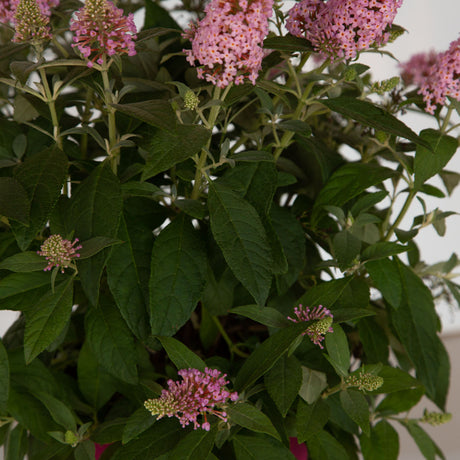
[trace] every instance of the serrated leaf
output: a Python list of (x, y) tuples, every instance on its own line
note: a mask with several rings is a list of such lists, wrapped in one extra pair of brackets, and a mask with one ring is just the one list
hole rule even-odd
[(305, 330), (305, 324), (301, 323), (296, 323), (274, 334), (262, 343), (250, 356), (244, 363), (237, 375), (235, 383), (235, 387), (237, 391), (241, 391), (253, 384), (260, 377), (272, 368), (283, 354), (287, 352), (291, 345)]
[(207, 143), (210, 137), (210, 131), (204, 127), (199, 125), (179, 125), (173, 129), (159, 131), (149, 140), (149, 144), (147, 149), (149, 153), (147, 157), (146, 163), (142, 177), (143, 181), (148, 179), (168, 169), (177, 164), (186, 160), (199, 152)]
[(126, 104), (111, 104), (115, 109), (120, 112), (147, 123), (158, 128), (169, 130), (174, 128), (177, 122), (177, 118), (170, 104), (167, 100), (157, 99), (159, 100), (152, 100), (137, 102)]
[(14, 220), (23, 225), (28, 226), (29, 224), (30, 204), (28, 194), (22, 185), (15, 178), (5, 177), (0, 177), (0, 215), (4, 216), (10, 219)]
[(289, 321), (277, 310), (273, 308), (267, 307), (262, 308), (257, 305), (248, 305), (244, 306), (236, 307), (230, 310), (229, 313), (240, 315), (251, 319), (269, 327), (281, 328), (290, 325)]
[(264, 305), (270, 288), (272, 276), (269, 269), (272, 265), (271, 250), (267, 240), (266, 234), (256, 210), (245, 200), (236, 193), (219, 183), (211, 183), (209, 192), (208, 205), (210, 212), (211, 228), (213, 235), (223, 254), (229, 266), (235, 275), (251, 294), (259, 305)]
[(365, 460), (397, 460), (399, 453), (399, 436), (395, 429), (385, 420), (382, 420), (371, 428), (370, 437), (366, 435), (360, 435), (360, 441), (361, 449)]
[(178, 369), (183, 369), (194, 368), (199, 370), (203, 372), (206, 366), (203, 360), (199, 357), (193, 352), (185, 345), (176, 339), (169, 337), (157, 337), (161, 343), (172, 362), (175, 364)]
[(323, 399), (319, 398), (313, 404), (308, 404), (301, 399), (299, 400), (297, 408), (297, 420), (296, 418), (297, 435), (298, 441), (302, 442), (306, 441), (317, 433), (321, 431), (328, 420), (330, 411), (329, 406), (325, 403)]
[(431, 150), (419, 145), (417, 146), (414, 164), (415, 179), (414, 184), (419, 190), (426, 180), (442, 171), (452, 157), (455, 153), (458, 147), (458, 143), (457, 139), (446, 135), (436, 130), (430, 129), (426, 129), (420, 132), (420, 138), (427, 142), (431, 146)]
[(94, 353), (98, 362), (112, 375), (130, 384), (136, 384), (138, 381), (136, 362), (136, 353), (134, 339), (131, 333), (118, 310), (114, 304), (110, 302), (110, 299), (102, 298), (98, 306), (90, 309), (86, 315), (85, 323), (86, 339), (90, 347)]
[(341, 377), (345, 377), (348, 375), (348, 371), (350, 364), (350, 354), (347, 337), (340, 326), (337, 324), (333, 324), (334, 333), (327, 333), (325, 337), (325, 343), (328, 354), (329, 360), (334, 367), (336, 371)]
[(1, 340), (0, 341), (0, 413), (6, 413), (8, 400), (10, 380), (10, 373), (8, 355), (6, 350)]
[(57, 286), (53, 293), (51, 290), (39, 299), (33, 310), (28, 311), (26, 318), (26, 324), (24, 336), (24, 350), (26, 362), (29, 363), (58, 337), (70, 318), (73, 302), (73, 277), (69, 277), (68, 279)]
[(285, 417), (296, 397), (302, 384), (302, 371), (299, 361), (293, 356), (282, 356), (278, 361), (276, 366), (272, 367), (265, 375), (265, 385), (270, 396), (275, 403), (282, 416)]
[(0, 264), (0, 269), (9, 270), (15, 272), (25, 272), (42, 271), (46, 268), (48, 264), (45, 258), (32, 251), (28, 251), (15, 254), (3, 260)]
[[(68, 209), (68, 224), (70, 228), (75, 230), (75, 235), (81, 241), (86, 241), (94, 237), (101, 237), (116, 238), (119, 221), (122, 209), (122, 198), (119, 180), (111, 170), (109, 164), (105, 162), (93, 170), (91, 174), (78, 188), (72, 196)], [(83, 289), (93, 305), (97, 304), (99, 293), (99, 285), (102, 272), (110, 253), (110, 247), (102, 250), (91, 258), (77, 262), (80, 279)]]
[(78, 385), (81, 392), (88, 402), (97, 410), (101, 408), (113, 395), (117, 388), (116, 382), (114, 377), (104, 370), (97, 360), (87, 342), (84, 342), (79, 354), (77, 365)]
[(312, 369), (302, 366), (302, 384), (299, 390), (299, 396), (305, 400), (309, 404), (314, 404), (319, 397), (321, 393), (327, 386), (327, 380), (326, 375), (322, 372), (316, 371)]
[(138, 437), (142, 433), (146, 430), (150, 428), (156, 421), (156, 417), (151, 414), (145, 407), (140, 407), (130, 416), (126, 423), (123, 433), (122, 444), (125, 444)]
[(202, 429), (198, 429), (191, 432), (181, 439), (175, 448), (169, 454), (171, 459), (191, 460), (200, 459), (206, 459), (214, 446), (214, 442), (217, 433), (215, 429), (208, 431)]
[(340, 400), (343, 408), (352, 420), (359, 425), (365, 435), (370, 436), (370, 425), (369, 420), (370, 416), (369, 411), (369, 407), (364, 395), (357, 391), (353, 390), (344, 390), (340, 392)]
[(204, 287), (206, 263), (206, 255), (204, 243), (185, 215), (181, 215), (168, 225), (160, 234), (153, 245), (151, 270), (149, 285), (150, 293), (150, 324), (153, 335), (173, 335), (189, 318), (196, 307)]
[(231, 422), (255, 432), (268, 434), (276, 439), (280, 440), (280, 437), (278, 433), (268, 417), (262, 412), (252, 405), (245, 403), (239, 403), (230, 405), (225, 409)]
[(50, 148), (26, 159), (15, 171), (15, 178), (23, 187), (27, 193), (30, 204), (30, 218), (28, 227), (18, 223), (12, 222), (12, 228), (19, 246), (22, 250), (26, 250), (29, 245), (46, 223), (56, 202), (60, 196), (61, 188), (66, 176), (68, 163), (67, 158), (62, 151), (56, 148)]
[(341, 96), (339, 97), (319, 101), (324, 105), (333, 111), (359, 122), (366, 126), (372, 127), (378, 130), (408, 139), (418, 145), (424, 146), (430, 149), (430, 145), (422, 138), (420, 137), (402, 122), (385, 110), (367, 101), (348, 96)]
[(294, 460), (295, 458), (288, 448), (271, 437), (267, 436), (250, 436), (238, 434), (232, 437), (232, 440), (236, 456), (236, 460), (258, 460), (262, 458), (265, 460)]

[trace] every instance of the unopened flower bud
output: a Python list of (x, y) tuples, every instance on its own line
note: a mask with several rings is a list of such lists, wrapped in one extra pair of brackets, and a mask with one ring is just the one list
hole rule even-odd
[(20, 0), (17, 6), (15, 16), (14, 14), (15, 34), (12, 40), (17, 43), (31, 42), (33, 44), (38, 44), (44, 40), (51, 39), (51, 35), (49, 25), (49, 18), (40, 8), (36, 0)]
[(73, 447), (75, 447), (78, 443), (79, 440), (75, 433), (69, 430), (68, 429), (65, 433), (64, 437), (65, 443), (70, 445)]
[(360, 374), (352, 376), (347, 377), (345, 383), (350, 387), (356, 387), (360, 390), (369, 391), (373, 391), (379, 388), (383, 385), (384, 381), (382, 377), (369, 373), (360, 372)]
[(71, 241), (64, 239), (59, 235), (55, 235), (51, 235), (41, 246), (41, 250), (37, 252), (39, 256), (44, 256), (48, 262), (48, 266), (43, 270), (47, 271), (51, 270), (54, 266), (61, 267), (61, 272), (64, 273), (64, 269), (70, 266), (72, 259), (80, 257), (80, 253), (75, 252), (83, 247), (80, 245), (75, 246), (79, 240), (75, 239), (73, 243)]
[(357, 74), (357, 72), (355, 68), (353, 67), (348, 67), (343, 73), (343, 77), (345, 81), (352, 81), (356, 78)]
[(444, 424), (448, 422), (452, 419), (452, 414), (450, 413), (446, 413), (430, 412), (426, 409), (425, 408), (423, 418), (420, 418), (420, 422), (427, 423), (433, 426), (438, 426)]
[(199, 99), (193, 91), (189, 90), (190, 91), (187, 91), (184, 97), (184, 103), (185, 107), (189, 110), (196, 110), (199, 104)]

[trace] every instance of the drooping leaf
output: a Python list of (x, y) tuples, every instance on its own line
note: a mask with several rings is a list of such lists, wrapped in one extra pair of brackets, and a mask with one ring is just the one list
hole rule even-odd
[(26, 362), (29, 363), (58, 337), (70, 318), (73, 302), (73, 277), (69, 277), (68, 279), (57, 286), (53, 293), (51, 290), (40, 299), (38, 301), (33, 310), (28, 311), (26, 318), (26, 324), (24, 340), (24, 350)]
[(270, 268), (272, 264), (271, 250), (267, 240), (266, 234), (256, 210), (235, 192), (217, 182), (211, 184), (208, 201), (208, 205), (210, 212), (211, 228), (213, 235), (233, 273), (251, 294), (259, 305), (264, 305), (271, 283), (271, 275)]
[(173, 335), (190, 317), (195, 308), (203, 290), (205, 280), (206, 258), (205, 248), (202, 240), (185, 215), (180, 215), (160, 233), (153, 246), (151, 269), (149, 285), (150, 293), (150, 323), (153, 335)]
[(420, 138), (427, 142), (431, 146), (432, 150), (420, 145), (417, 146), (414, 164), (415, 179), (414, 184), (416, 188), (420, 188), (426, 180), (442, 171), (443, 169), (455, 153), (458, 147), (457, 139), (432, 129), (426, 129), (420, 132)]
[(210, 131), (203, 126), (197, 125), (179, 125), (174, 128), (159, 131), (150, 139), (148, 147), (149, 152), (144, 170), (142, 176), (142, 180), (146, 180), (168, 169), (177, 164), (186, 160), (199, 152), (208, 142), (210, 135)]
[(327, 387), (327, 379), (326, 375), (322, 372), (318, 371), (302, 366), (302, 383), (301, 387), (299, 391), (299, 396), (305, 400), (309, 404), (314, 404), (318, 399), (323, 390)]
[(97, 360), (104, 368), (108, 372), (112, 375), (130, 384), (136, 384), (138, 380), (136, 361), (136, 353), (134, 339), (131, 333), (115, 305), (108, 298), (101, 298), (99, 305), (90, 309), (86, 316), (85, 321), (86, 339)]
[(61, 193), (61, 188), (66, 176), (67, 170), (67, 158), (61, 150), (53, 147), (43, 151), (26, 159), (15, 171), (15, 178), (23, 187), (27, 193), (30, 204), (30, 218), (28, 227), (18, 223), (12, 222), (12, 228), (19, 246), (22, 250), (26, 250), (39, 231), (42, 229), (49, 217), (53, 208)]
[(54, 421), (66, 429), (75, 432), (77, 428), (75, 416), (65, 403), (61, 401), (53, 396), (43, 391), (35, 391), (34, 396), (46, 407)]
[(20, 182), (13, 178), (7, 177), (0, 177), (0, 215), (16, 221), (25, 226), (29, 225), (30, 204), (28, 194)]
[(338, 324), (333, 324), (334, 333), (327, 333), (325, 337), (325, 343), (329, 360), (338, 374), (342, 377), (346, 377), (348, 374), (348, 370), (350, 366), (350, 354), (347, 337), (343, 330)]
[(279, 435), (269, 418), (265, 414), (255, 407), (247, 403), (236, 403), (228, 406), (226, 410), (230, 420), (234, 423), (245, 428), (255, 432), (268, 434), (276, 439), (281, 440)]
[[(87, 241), (94, 237), (103, 237), (116, 238), (119, 221), (122, 209), (122, 196), (118, 178), (111, 172), (110, 165), (106, 162), (95, 168), (91, 174), (78, 188), (72, 196), (69, 206), (68, 215), (68, 220), (70, 228), (75, 231), (75, 235), (81, 241)], [(105, 248), (91, 258), (77, 262), (81, 284), (92, 305), (97, 305), (99, 293), (99, 285), (102, 272), (110, 253), (110, 248)]]
[(362, 430), (365, 435), (370, 436), (370, 419), (369, 406), (363, 394), (357, 391), (349, 389), (351, 390), (344, 390), (340, 392), (340, 400), (343, 408), (350, 418), (361, 427)]
[(435, 460), (438, 456), (443, 459), (445, 459), (440, 449), (426, 432), (418, 425), (416, 421), (410, 420), (402, 424), (408, 431), (418, 447), (420, 451), (426, 460)]
[(272, 367), (265, 375), (265, 385), (270, 396), (275, 403), (282, 416), (285, 417), (296, 397), (302, 384), (302, 370), (299, 361), (293, 356), (282, 356), (278, 361), (276, 366)]
[(204, 372), (205, 366), (204, 361), (193, 352), (185, 345), (181, 342), (171, 337), (158, 337), (166, 352), (171, 360), (176, 366), (179, 369), (183, 369), (194, 368)]
[(399, 436), (395, 429), (386, 420), (382, 420), (371, 428), (370, 437), (364, 434), (360, 436), (360, 443), (362, 452), (365, 460), (397, 460), (399, 453)]

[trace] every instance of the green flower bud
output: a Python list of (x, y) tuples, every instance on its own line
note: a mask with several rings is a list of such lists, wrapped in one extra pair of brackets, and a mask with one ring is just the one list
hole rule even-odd
[(73, 447), (75, 447), (78, 443), (79, 440), (76, 434), (69, 430), (65, 433), (64, 437), (65, 443), (70, 445)]
[(361, 372), (359, 375), (349, 376), (345, 381), (346, 384), (351, 387), (358, 387), (358, 390), (373, 391), (377, 389), (383, 385), (384, 381), (382, 377), (369, 373)]
[(446, 413), (430, 412), (426, 409), (425, 408), (423, 418), (420, 418), (420, 422), (427, 423), (433, 426), (438, 426), (444, 424), (448, 422), (452, 419), (452, 414), (450, 413)]
[(189, 110), (196, 110), (199, 104), (199, 99), (195, 94), (193, 91), (189, 90), (190, 91), (187, 91), (184, 97), (184, 103), (185, 107)]
[(357, 74), (357, 72), (355, 68), (353, 67), (348, 67), (343, 73), (343, 77), (345, 81), (352, 81), (356, 78)]

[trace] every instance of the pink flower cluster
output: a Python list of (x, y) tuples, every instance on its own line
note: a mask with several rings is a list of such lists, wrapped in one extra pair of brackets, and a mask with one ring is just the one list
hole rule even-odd
[[(18, 4), (19, 4), (20, 0), (0, 0), (0, 23), (14, 23), (14, 18)], [(41, 12), (46, 16), (51, 17), (51, 8), (56, 8), (59, 4), (59, 0), (36, 0)]]
[(226, 375), (215, 369), (206, 368), (204, 372), (194, 369), (182, 369), (177, 373), (184, 379), (180, 382), (176, 382), (172, 380), (167, 381), (168, 389), (163, 389), (160, 397), (156, 399), (148, 399), (144, 404), (147, 410), (148, 410), (159, 419), (165, 416), (178, 418), (183, 428), (193, 421), (194, 429), (201, 427), (197, 419), (200, 414), (204, 416), (204, 421), (201, 425), (202, 429), (209, 431), (210, 425), (206, 418), (207, 412), (214, 415), (227, 422), (227, 416), (225, 412), (215, 410), (215, 406), (224, 407), (227, 403), (228, 399), (235, 402), (238, 398), (237, 392), (230, 392), (224, 387), (229, 383), (225, 379)]
[(100, 64), (104, 63), (103, 56), (111, 56), (124, 53), (132, 56), (136, 54), (134, 40), (137, 38), (133, 15), (124, 16), (123, 10), (116, 7), (111, 1), (105, 0), (86, 0), (85, 5), (75, 13), (75, 18), (71, 20), (70, 26), (70, 30), (75, 32), (74, 43), (72, 46), (77, 48), (84, 57), (92, 60), (88, 60), (88, 66), (92, 67), (95, 61)]
[(419, 94), (422, 94), (426, 105), (425, 111), (429, 113), (433, 114), (438, 104), (443, 106), (448, 96), (458, 101), (460, 100), (460, 38), (451, 43), (448, 50), (438, 54), (431, 52), (427, 54), (419, 54), (414, 56), (406, 63), (402, 65), (402, 76), (407, 83), (413, 83), (420, 87)]
[(299, 306), (294, 308), (295, 318), (288, 317), (289, 320), (297, 323), (314, 321), (306, 330), (302, 335), (308, 335), (311, 341), (322, 349), (324, 347), (320, 344), (324, 339), (325, 334), (328, 332), (334, 332), (331, 326), (333, 321), (333, 316), (330, 310), (320, 305), (311, 309), (308, 307), (303, 307), (301, 303)]
[(184, 32), (183, 37), (191, 40), (192, 50), (184, 50), (188, 61), (193, 67), (197, 60), (200, 66), (197, 70), (198, 78), (204, 79), (221, 88), (227, 87), (231, 81), (238, 85), (244, 83), (246, 79), (255, 84), (264, 55), (261, 45), (268, 32), (268, 20), (272, 14), (273, 0), (212, 0), (205, 8), (206, 17), (197, 24), (191, 24), (190, 29)]
[(291, 9), (286, 24), (287, 30), (293, 35), (305, 38), (310, 41), (318, 52), (324, 55), (329, 55), (331, 59), (336, 58), (350, 59), (356, 57), (358, 52), (369, 48), (374, 45), (383, 45), (389, 40), (390, 36), (388, 29), (392, 24), (398, 9), (402, 5), (402, 0), (329, 0), (325, 2), (321, 0), (302, 0)]
[(64, 273), (64, 269), (68, 267), (73, 259), (80, 257), (80, 254), (75, 252), (83, 247), (81, 245), (75, 246), (79, 240), (75, 239), (73, 243), (69, 240), (63, 239), (60, 235), (56, 234), (57, 235), (52, 235), (44, 241), (40, 248), (41, 250), (36, 252), (39, 255), (45, 257), (48, 262), (47, 267), (43, 270), (47, 271), (51, 270), (54, 266), (61, 267), (61, 272)]

